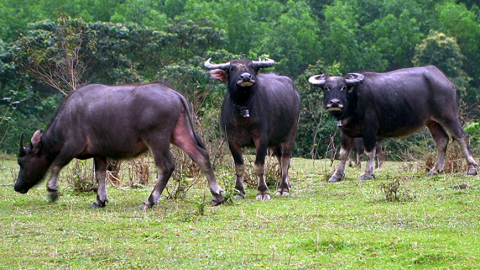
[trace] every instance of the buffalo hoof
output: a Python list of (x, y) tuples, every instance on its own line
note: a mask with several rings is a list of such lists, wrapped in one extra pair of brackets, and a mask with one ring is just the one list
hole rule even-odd
[(235, 199), (238, 200), (244, 199), (244, 196), (246, 195), (242, 194), (236, 194)]
[(288, 193), (290, 192), (286, 191), (281, 192), (283, 191), (278, 191), (274, 194), (277, 196), (281, 196), (279, 195), (283, 196), (287, 196), (290, 194)]
[(256, 198), (258, 200), (269, 200), (271, 199), (269, 194), (263, 194), (265, 195), (259, 194), (258, 194)]
[(477, 175), (477, 171), (474, 167), (473, 169), (470, 169), (467, 174), (468, 175)]
[(49, 201), (51, 202), (55, 202), (58, 198), (58, 192), (56, 191), (50, 191), (49, 194)]
[(338, 182), (342, 180), (342, 178), (333, 176), (327, 181), (330, 183), (334, 182)]
[(356, 180), (362, 180), (362, 181), (366, 180), (370, 180), (376, 177), (375, 176), (375, 175), (370, 176), (370, 177), (363, 175), (362, 175)]
[(102, 208), (106, 206), (106, 205), (105, 203), (101, 203), (95, 202), (89, 207), (92, 208)]
[(146, 203), (141, 203), (143, 204), (139, 206), (138, 209), (140, 210), (144, 210), (148, 209), (152, 207), (151, 205), (147, 205)]
[(220, 196), (215, 197), (212, 201), (211, 204), (213, 206), (217, 206), (223, 203), (224, 201), (224, 197), (220, 195)]

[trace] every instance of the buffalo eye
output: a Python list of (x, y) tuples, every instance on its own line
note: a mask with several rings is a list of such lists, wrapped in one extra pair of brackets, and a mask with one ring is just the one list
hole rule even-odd
[(236, 68), (236, 66), (231, 66), (230, 69), (230, 71), (234, 71)]
[(341, 86), (343, 87), (339, 90), (341, 91), (345, 91), (346, 90), (346, 86)]
[(324, 87), (324, 91), (329, 92), (330, 92), (330, 88), (328, 87)]

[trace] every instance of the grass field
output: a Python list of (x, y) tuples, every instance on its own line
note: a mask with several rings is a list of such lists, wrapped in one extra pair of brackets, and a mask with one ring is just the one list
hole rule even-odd
[[(14, 193), (11, 168), (16, 165), (14, 161), (4, 161), (0, 173), (0, 269), (411, 269), (477, 269), (480, 264), (480, 193), (478, 176), (468, 177), (463, 174), (446, 174), (427, 178), (425, 173), (406, 163), (388, 162), (376, 171), (377, 179), (369, 181), (354, 180), (362, 173), (358, 169), (348, 168), (346, 180), (331, 184), (326, 182), (329, 173), (329, 161), (319, 160), (293, 159), (291, 171), (293, 186), (291, 195), (287, 197), (273, 197), (268, 201), (257, 201), (255, 188), (248, 188), (246, 199), (216, 207), (209, 207), (210, 195), (205, 184), (191, 190), (185, 200), (161, 200), (160, 205), (146, 211), (136, 209), (151, 193), (151, 187), (137, 189), (109, 187), (109, 202), (105, 208), (89, 209), (96, 196), (92, 193), (77, 194), (63, 186), (62, 195), (56, 203), (49, 203), (44, 182), (25, 195)], [(218, 179), (223, 189), (231, 190), (233, 184), (219, 174)], [(468, 184), (468, 189), (453, 189), (458, 184)], [(386, 200), (387, 195), (393, 195), (398, 199)]]

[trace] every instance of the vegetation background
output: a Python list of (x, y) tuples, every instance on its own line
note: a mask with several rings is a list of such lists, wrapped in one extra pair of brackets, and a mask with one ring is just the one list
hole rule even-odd
[[(45, 128), (64, 95), (87, 83), (116, 84), (165, 80), (191, 100), (197, 117), (197, 124), (205, 130), (214, 131), (204, 135), (206, 141), (219, 141), (222, 135), (216, 120), (226, 87), (209, 79), (202, 63), (212, 56), (214, 62), (224, 62), (236, 57), (254, 58), (269, 56), (276, 61), (276, 66), (267, 70), (292, 77), (296, 83), (302, 99), (302, 116), (295, 152), (296, 157), (330, 157), (339, 141), (335, 122), (321, 109), (321, 91), (308, 85), (306, 79), (312, 74), (325, 73), (337, 75), (358, 71), (384, 71), (417, 65), (434, 64), (443, 70), (450, 79), (456, 83), (462, 107), (462, 119), (472, 137), (475, 151), (479, 130), (477, 123), (479, 119), (478, 98), (480, 94), (480, 10), (475, 0), (370, 0), (366, 1), (350, 0), (241, 0), (233, 2), (225, 0), (76, 0), (64, 1), (54, 0), (38, 1), (24, 0), (14, 1), (0, 0), (0, 99), (0, 150), (12, 154), (16, 153), (20, 134), (25, 131), (28, 137), (37, 129)], [(392, 159), (404, 156), (403, 150), (426, 146), (431, 147), (431, 141), (426, 144), (417, 135), (406, 140), (385, 142)]]

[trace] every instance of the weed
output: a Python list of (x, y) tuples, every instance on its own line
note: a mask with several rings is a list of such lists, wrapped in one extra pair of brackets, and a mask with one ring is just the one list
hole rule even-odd
[(92, 163), (85, 160), (74, 160), (73, 166), (67, 166), (67, 173), (64, 175), (66, 179), (68, 186), (76, 192), (82, 193), (91, 191), (95, 189), (97, 185), (94, 179), (94, 171), (92, 167)]
[(407, 177), (402, 178), (398, 177), (394, 177), (390, 179), (390, 176), (387, 176), (387, 181), (380, 183), (380, 187), (382, 191), (385, 196), (385, 200), (390, 202), (397, 201), (410, 201), (416, 198), (415, 194), (406, 187), (404, 183), (407, 180), (411, 180)]
[(150, 171), (152, 160), (147, 153), (138, 158), (132, 160), (128, 162), (129, 166), (128, 170), (129, 180), (129, 186), (132, 186), (136, 184), (140, 184), (142, 186), (146, 186), (149, 184), (151, 175)]

